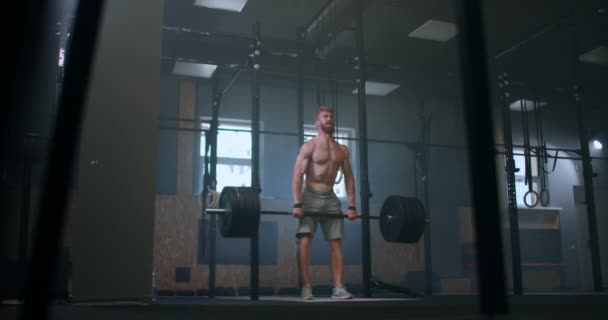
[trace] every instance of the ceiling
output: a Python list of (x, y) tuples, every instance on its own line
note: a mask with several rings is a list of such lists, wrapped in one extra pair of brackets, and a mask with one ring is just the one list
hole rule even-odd
[[(249, 0), (240, 14), (193, 6), (194, 0), (165, 0), (163, 44), (163, 70), (170, 72), (175, 59), (188, 59), (219, 64), (221, 69), (233, 68), (246, 62), (255, 22), (259, 21), (263, 53), (259, 60), (263, 71), (270, 73), (295, 75), (298, 60), (289, 55), (301, 54), (306, 59), (305, 73), (311, 77), (326, 77), (328, 66), (337, 73), (339, 78), (347, 80), (354, 76), (350, 58), (358, 55), (355, 43), (354, 0), (335, 0), (339, 5), (331, 13), (337, 27), (327, 55), (319, 56), (314, 50), (321, 47), (313, 32), (304, 40), (298, 40), (298, 30), (308, 25), (333, 0)], [(572, 83), (572, 68), (564, 66), (564, 62), (573, 60), (574, 52), (583, 53), (600, 45), (608, 45), (607, 33), (599, 30), (608, 30), (607, 0), (485, 0), (484, 14), (489, 62), (495, 70), (508, 70), (521, 82), (536, 82), (552, 89)], [(408, 37), (411, 32), (430, 19), (457, 23), (452, 0), (366, 0), (363, 18), (365, 52), (370, 80), (389, 81), (427, 86), (427, 92), (434, 90), (428, 86), (454, 87), (453, 83), (459, 76), (458, 35), (445, 43)], [(605, 80), (608, 66), (584, 64), (579, 74), (591, 83), (597, 82), (596, 76)]]

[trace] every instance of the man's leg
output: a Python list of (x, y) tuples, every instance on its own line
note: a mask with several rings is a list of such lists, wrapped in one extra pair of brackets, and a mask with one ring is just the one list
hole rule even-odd
[(309, 273), (310, 257), (310, 248), (312, 240), (312, 234), (304, 234), (300, 235), (298, 248), (299, 256), (298, 262), (301, 275), (302, 282), (302, 286), (310, 286), (310, 277)]
[(343, 262), (343, 255), (342, 250), (341, 239), (331, 239), (327, 241), (329, 241), (331, 256), (331, 264), (334, 282), (334, 290), (333, 288), (332, 298), (339, 299), (352, 299), (352, 295), (344, 288), (342, 284)]
[(298, 266), (300, 271), (301, 283), (301, 287), (300, 298), (304, 300), (310, 300), (314, 299), (312, 292), (312, 288), (310, 282), (309, 270), (310, 260), (310, 247), (312, 239), (312, 234), (308, 233), (299, 235), (298, 246)]
[(341, 243), (341, 239), (333, 239), (329, 240), (331, 260), (332, 274), (333, 272), (334, 287), (339, 289), (342, 285), (343, 260), (343, 256)]

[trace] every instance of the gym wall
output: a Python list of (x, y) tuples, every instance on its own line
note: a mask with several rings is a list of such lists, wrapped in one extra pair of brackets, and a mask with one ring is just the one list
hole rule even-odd
[[(201, 238), (201, 230), (206, 230), (209, 224), (201, 220), (197, 186), (192, 177), (193, 153), (198, 152), (198, 132), (160, 129), (159, 150), (177, 150), (177, 157), (164, 154), (159, 157), (156, 231), (155, 240), (155, 264), (159, 272), (159, 290), (167, 294), (193, 294), (208, 287), (207, 259), (200, 257), (205, 240)], [(465, 152), (461, 147), (433, 150), (431, 157), (430, 200), (440, 199), (437, 206), (431, 205), (433, 218), (437, 223), (433, 244), (438, 247), (433, 251), (435, 273), (457, 278), (461, 269), (458, 253), (458, 229), (453, 227), (458, 219), (458, 207), (469, 203)], [(414, 196), (413, 151), (401, 145), (370, 142), (368, 149), (370, 186), (374, 195), (371, 201), (372, 216), (378, 214), (381, 203), (390, 194)], [(261, 139), (260, 169), (262, 190), (262, 208), (270, 210), (288, 210), (291, 206), (291, 178), (294, 160), (298, 150), (296, 136), (263, 135)], [(297, 269), (295, 263), (295, 220), (288, 217), (263, 217), (261, 227), (276, 231), (277, 239), (261, 240), (260, 288), (271, 288), (275, 293), (282, 288), (297, 287)], [(422, 98), (398, 91), (386, 97), (367, 96), (369, 138), (416, 142), (420, 131), (418, 116)], [(373, 246), (372, 259), (374, 274), (384, 280), (405, 284), (408, 272), (418, 277), (424, 268), (424, 240), (415, 245), (390, 244), (381, 239), (377, 225), (372, 223)], [(296, 132), (296, 79), (278, 79), (262, 75), (260, 111), (262, 130)], [(161, 114), (190, 119), (199, 108), (202, 116), (210, 116), (211, 87), (208, 81), (169, 76), (162, 76), (161, 100), (163, 104)], [(462, 146), (464, 141), (462, 127), (461, 110), (446, 97), (425, 100), (425, 113), (433, 115), (432, 142), (444, 139), (453, 146)], [(242, 259), (223, 265), (219, 260), (216, 274), (216, 286), (231, 288), (235, 292), (249, 285), (249, 259), (248, 240), (222, 239), (217, 242), (218, 261), (223, 251), (233, 251), (237, 246)], [(222, 101), (219, 118), (249, 119), (251, 102), (249, 76), (244, 75), (230, 87)], [(360, 223), (347, 221), (345, 244), (345, 281), (357, 284), (361, 282), (360, 259)], [(356, 97), (346, 83), (340, 89), (337, 126), (357, 128)], [(330, 284), (331, 280), (327, 262), (328, 250), (319, 232), (312, 250), (313, 277), (316, 284)], [(312, 116), (316, 106), (315, 83), (306, 83), (304, 90), (304, 122), (313, 125)], [(358, 150), (356, 142), (350, 156), (358, 183)], [(265, 260), (263, 254), (269, 250), (278, 254)], [(190, 129), (192, 124), (184, 121), (179, 126)], [(265, 248), (265, 241), (278, 248)], [(171, 126), (168, 120), (162, 126)]]

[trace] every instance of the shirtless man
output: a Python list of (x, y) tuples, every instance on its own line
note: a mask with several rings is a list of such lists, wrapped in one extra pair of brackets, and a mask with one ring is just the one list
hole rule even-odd
[[(343, 259), (341, 240), (344, 227), (344, 218), (324, 218), (304, 216), (304, 211), (321, 212), (341, 212), (341, 202), (333, 192), (334, 182), (340, 167), (343, 172), (348, 202), (347, 216), (351, 220), (358, 218), (355, 206), (355, 181), (349, 161), (349, 151), (346, 146), (338, 144), (333, 138), (334, 125), (333, 110), (327, 106), (321, 106), (314, 115), (314, 119), (318, 132), (316, 136), (302, 145), (295, 163), (292, 188), (294, 200), (293, 216), (299, 219), (297, 235), (299, 245), (298, 250), (298, 260), (302, 281), (301, 298), (307, 300), (313, 299), (309, 273), (310, 255), (310, 247), (317, 225), (320, 224), (325, 238), (329, 243), (331, 255), (331, 268), (333, 276), (334, 287), (332, 297), (338, 299), (351, 299), (352, 295), (342, 285)], [(306, 175), (304, 191), (302, 188), (304, 175)]]

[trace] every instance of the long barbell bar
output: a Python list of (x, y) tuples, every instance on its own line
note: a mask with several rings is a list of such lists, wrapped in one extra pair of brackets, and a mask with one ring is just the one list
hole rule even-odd
[[(261, 214), (278, 215), (293, 215), (287, 211), (276, 211), (262, 210), (260, 206), (259, 191), (249, 187), (234, 187), (228, 186), (222, 190), (219, 201), (219, 209), (213, 208), (206, 209), (204, 213), (209, 214), (222, 214), (219, 222), (222, 236), (229, 238), (243, 238), (250, 237), (258, 232)], [(425, 224), (429, 222), (426, 218), (425, 209), (419, 199), (400, 196), (390, 195), (383, 201), (379, 216), (357, 216), (357, 218), (366, 221), (373, 219), (378, 221), (382, 236), (387, 242), (408, 243), (415, 243), (421, 238), (425, 229)], [(328, 212), (316, 212), (305, 210), (304, 216), (344, 219), (349, 218), (340, 209)]]
[[(335, 218), (343, 218), (345, 219), (349, 217), (341, 212), (335, 211), (321, 212), (309, 211), (305, 211), (304, 216), (314, 217)], [(291, 216), (292, 214), (290, 212), (278, 211), (268, 211), (262, 210), (259, 214), (272, 215), (287, 215)], [(206, 214), (223, 214), (230, 210), (226, 209), (223, 209), (210, 208), (206, 209)], [(380, 216), (364, 216), (358, 215), (356, 219), (363, 219), (380, 220)]]

